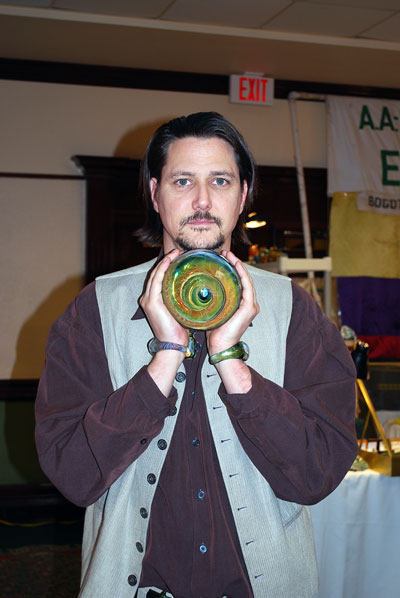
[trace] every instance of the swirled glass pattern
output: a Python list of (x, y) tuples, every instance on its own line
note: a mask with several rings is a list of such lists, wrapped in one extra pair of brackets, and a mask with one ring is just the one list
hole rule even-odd
[(209, 250), (193, 250), (180, 255), (169, 267), (164, 277), (162, 288), (162, 294), (165, 305), (176, 320), (185, 328), (206, 330), (218, 327), (227, 321), (233, 314), (240, 304), (242, 289), (240, 279), (234, 267), (223, 257)]

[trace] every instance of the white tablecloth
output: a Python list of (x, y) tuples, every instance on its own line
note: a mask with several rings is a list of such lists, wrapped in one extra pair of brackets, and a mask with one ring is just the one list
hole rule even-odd
[(336, 490), (320, 503), (310, 508), (313, 523), (320, 579), (320, 587), (319, 598), (400, 598), (400, 477), (388, 477), (368, 470), (361, 472), (349, 472)]

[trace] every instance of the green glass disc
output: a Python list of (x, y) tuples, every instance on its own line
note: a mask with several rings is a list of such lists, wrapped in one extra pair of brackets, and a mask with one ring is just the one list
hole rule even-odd
[(209, 250), (193, 250), (180, 255), (169, 267), (164, 277), (162, 288), (163, 299), (166, 306), (175, 319), (184, 327), (192, 329), (211, 329), (221, 325), (231, 317), (238, 307), (240, 302), (242, 289), (240, 279), (234, 267), (223, 257)]

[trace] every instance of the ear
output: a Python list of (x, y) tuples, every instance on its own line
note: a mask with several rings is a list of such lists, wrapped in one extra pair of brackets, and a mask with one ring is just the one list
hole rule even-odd
[(243, 183), (241, 194), (240, 209), (239, 214), (241, 214), (242, 213), (245, 206), (247, 195), (248, 189), (248, 185), (246, 180), (244, 180)]
[(157, 179), (153, 177), (153, 178), (150, 179), (150, 190), (151, 198), (154, 210), (158, 213), (159, 213), (158, 202), (157, 197), (158, 183)]

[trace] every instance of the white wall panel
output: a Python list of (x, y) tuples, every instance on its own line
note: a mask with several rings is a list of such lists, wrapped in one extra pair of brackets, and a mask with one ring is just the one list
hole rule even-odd
[[(288, 101), (277, 99), (272, 107), (242, 106), (229, 103), (228, 97), (219, 95), (152, 91), (1, 80), (0, 85), (2, 108), (0, 119), (0, 172), (7, 173), (76, 175), (78, 171), (70, 159), (74, 154), (140, 158), (152, 133), (158, 125), (175, 116), (198, 111), (216, 110), (227, 116), (246, 137), (258, 163), (266, 165), (294, 166), (294, 160)], [(2, 340), (0, 344), (0, 378), (33, 378), (38, 376), (42, 365), (45, 340), (49, 326), (80, 288), (84, 259), (84, 226), (83, 207), (84, 185), (82, 181), (17, 178), (0, 178), (0, 203), (1, 269), (0, 306), (2, 317)], [(322, 103), (299, 102), (297, 107), (304, 166), (326, 167), (325, 107)]]
[[(2, 100), (0, 156), (1, 171), (66, 174), (76, 174), (75, 166), (68, 160), (72, 154), (88, 154), (109, 156), (129, 154), (133, 157), (140, 157), (151, 133), (160, 123), (174, 116), (205, 110), (216, 110), (230, 118), (247, 138), (257, 161), (261, 164), (276, 165), (294, 165), (288, 104), (286, 100), (275, 100), (273, 107), (243, 106), (229, 103), (228, 97), (219, 95), (153, 91), (24, 82), (0, 81), (0, 96)], [(324, 105), (317, 103), (303, 103), (299, 104), (299, 120), (305, 115), (307, 126), (301, 129), (301, 141), (304, 152), (304, 165), (325, 167), (326, 162)]]
[(84, 197), (82, 181), (29, 180), (25, 179), (0, 179), (0, 311), (1, 315), (0, 378), (34, 378), (39, 375), (43, 363), (45, 342), (50, 325), (62, 312), (70, 300), (77, 294), (82, 284), (83, 260), (82, 217)]

